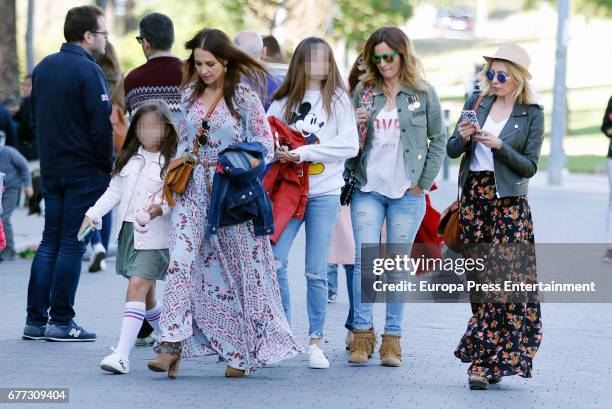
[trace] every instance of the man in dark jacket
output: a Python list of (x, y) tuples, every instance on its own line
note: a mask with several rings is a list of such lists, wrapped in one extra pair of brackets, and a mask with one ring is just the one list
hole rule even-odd
[(32, 82), (32, 76), (29, 74), (24, 77), (22, 92), (22, 97), (18, 113), (16, 115), (15, 119), (19, 125), (18, 134), (18, 139), (19, 143), (18, 148), (21, 153), (29, 160), (38, 160), (38, 153), (36, 139), (32, 124), (31, 94)]
[(104, 53), (108, 34), (102, 9), (92, 6), (70, 8), (65, 19), (64, 34), (66, 41), (59, 52), (46, 57), (35, 68), (33, 73), (32, 108), (33, 122), (40, 154), (41, 183), (45, 205), (45, 223), (42, 241), (32, 265), (28, 291), (27, 319), (23, 335), (24, 339), (45, 339), (55, 341), (94, 341), (96, 336), (80, 327), (73, 320), (75, 313), (73, 307), (81, 269), (81, 259), (85, 249), (85, 241), (79, 242), (76, 236), (85, 212), (101, 195), (109, 183), (113, 157), (113, 135), (110, 121), (111, 105), (103, 74), (91, 54)]
[(4, 144), (8, 146), (17, 146), (17, 136), (15, 127), (10, 113), (4, 105), (0, 104), (0, 131), (3, 135)]

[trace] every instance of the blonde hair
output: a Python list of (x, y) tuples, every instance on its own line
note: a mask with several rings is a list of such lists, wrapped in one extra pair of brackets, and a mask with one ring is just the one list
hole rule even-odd
[(364, 50), (364, 61), (367, 67), (367, 71), (362, 78), (362, 82), (364, 86), (380, 87), (387, 95), (384, 85), (384, 79), (373, 62), (374, 48), (379, 44), (384, 42), (393, 50), (398, 53), (401, 62), (399, 74), (400, 83), (407, 86), (416, 91), (421, 91), (428, 92), (428, 87), (422, 82), (424, 79), (424, 72), (422, 63), (414, 51), (408, 36), (399, 28), (390, 26), (386, 26), (378, 29), (370, 36), (365, 45)]
[(514, 96), (515, 101), (523, 105), (536, 104), (538, 98), (537, 94), (529, 82), (524, 70), (512, 62), (507, 60), (499, 59), (491, 59), (485, 66), (481, 74), (480, 87), (483, 96), (488, 96), (494, 94), (491, 84), (485, 74), (490, 69), (493, 62), (498, 61), (502, 62), (506, 64), (508, 73), (514, 81), (516, 85)]

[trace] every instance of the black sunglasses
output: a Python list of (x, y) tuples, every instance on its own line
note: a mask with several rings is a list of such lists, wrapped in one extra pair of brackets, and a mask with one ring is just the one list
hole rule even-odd
[(105, 39), (108, 39), (108, 37), (110, 33), (107, 31), (91, 31), (92, 34), (101, 34), (103, 35)]
[(136, 36), (135, 38), (139, 44), (143, 44), (144, 37), (140, 36)]
[(204, 119), (198, 131), (198, 141), (201, 147), (207, 144), (208, 140), (208, 132), (210, 129), (210, 125), (208, 120)]

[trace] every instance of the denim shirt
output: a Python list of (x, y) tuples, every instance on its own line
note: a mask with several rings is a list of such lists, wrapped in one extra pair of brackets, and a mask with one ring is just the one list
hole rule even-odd
[[(267, 150), (260, 142), (233, 143), (219, 154), (217, 168), (213, 180), (210, 206), (208, 212), (208, 233), (212, 235), (217, 234), (218, 228), (239, 224), (252, 220), (254, 224), (255, 235), (259, 236), (273, 234), (274, 226), (271, 202), (258, 177), (265, 171), (266, 165), (265, 159)], [(260, 161), (256, 166), (252, 167), (247, 163), (250, 158), (255, 158)]]
[[(405, 169), (412, 183), (412, 187), (418, 185), (424, 190), (429, 190), (441, 167), (445, 154), (445, 149), (447, 138), (441, 114), (441, 109), (439, 99), (434, 87), (425, 81), (421, 81), (428, 91), (416, 91), (406, 86), (402, 85), (396, 97), (396, 104), (401, 132), (400, 139), (400, 147), (403, 151)], [(374, 133), (374, 120), (386, 103), (386, 98), (381, 89), (374, 89), (373, 94), (374, 102), (371, 117), (368, 124), (367, 135), (362, 154), (352, 159), (347, 160), (346, 167), (350, 170), (354, 170), (357, 186), (365, 186), (367, 179), (366, 167)], [(360, 83), (353, 92), (353, 104), (356, 110), (361, 106), (361, 92), (364, 84)], [(409, 102), (418, 100), (421, 105), (417, 108)]]
[[(501, 149), (493, 150), (494, 171), (497, 194), (497, 198), (527, 195), (529, 180), (536, 172), (544, 136), (544, 114), (542, 106), (535, 104), (526, 105), (515, 103), (513, 110), (499, 136), (502, 141)], [(450, 158), (456, 158), (465, 153), (466, 159), (464, 170), (460, 176), (459, 186), (464, 186), (468, 177), (470, 162), (474, 154), (476, 144), (471, 142), (464, 146), (457, 126), (448, 142), (447, 151)], [(475, 110), (480, 127), (484, 125), (492, 105), (496, 98), (493, 94), (485, 97)], [(479, 95), (474, 93), (466, 102), (463, 109), (468, 110), (472, 109)]]

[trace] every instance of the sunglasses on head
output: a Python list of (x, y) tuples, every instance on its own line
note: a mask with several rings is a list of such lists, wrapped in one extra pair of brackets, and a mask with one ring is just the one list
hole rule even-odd
[[(506, 82), (510, 77), (508, 74), (502, 71), (498, 71), (500, 72), (497, 72), (497, 80), (502, 84)], [(492, 69), (488, 69), (485, 74), (487, 79), (492, 82), (495, 77), (496, 73)]]
[(198, 131), (198, 141), (201, 146), (203, 146), (207, 144), (208, 140), (208, 132), (210, 128), (209, 120), (205, 119), (204, 119)]
[(380, 54), (374, 54), (372, 57), (372, 61), (375, 65), (379, 65), (383, 61), (386, 63), (392, 63), (398, 55), (398, 53), (394, 52), (390, 53)]

